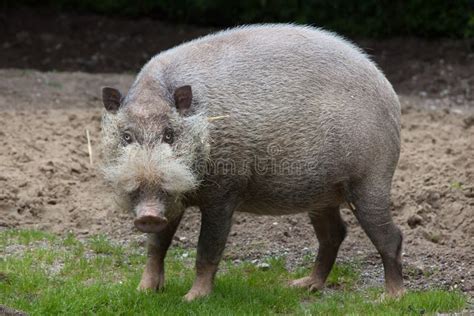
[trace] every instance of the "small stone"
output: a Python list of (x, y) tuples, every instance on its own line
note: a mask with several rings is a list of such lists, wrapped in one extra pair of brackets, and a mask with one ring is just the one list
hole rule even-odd
[(427, 231), (424, 231), (423, 233), (423, 237), (432, 242), (437, 244), (441, 242), (441, 238), (442, 239), (440, 234), (435, 233)]
[(474, 190), (473, 188), (469, 188), (464, 191), (464, 195), (468, 198), (474, 198)]
[(433, 208), (438, 209), (441, 207), (439, 199), (441, 198), (440, 193), (434, 191), (430, 191), (427, 196), (426, 199), (427, 203), (431, 205)]
[(88, 235), (90, 233), (88, 229), (79, 229), (78, 231), (77, 229), (78, 234), (83, 235)]
[(422, 224), (423, 220), (423, 219), (420, 215), (416, 214), (414, 214), (408, 218), (407, 222), (410, 228), (412, 228), (412, 229)]
[(270, 269), (270, 264), (266, 263), (260, 263), (255, 266), (261, 270), (265, 271)]
[(425, 270), (423, 265), (419, 264), (418, 264), (414, 266), (414, 274), (417, 275), (423, 275), (423, 274)]
[(28, 314), (22, 311), (13, 309), (4, 305), (0, 305), (0, 315), (6, 315), (19, 316), (28, 315)]
[(70, 169), (71, 173), (80, 174), (81, 174), (82, 170), (82, 166), (78, 163), (76, 162), (72, 162), (70, 165)]
[(18, 161), (22, 163), (27, 163), (32, 161), (31, 157), (25, 153), (22, 154), (22, 155), (18, 157)]
[(469, 116), (463, 119), (464, 127), (465, 128), (467, 129), (474, 125), (474, 115), (469, 115)]
[(288, 220), (290, 224), (294, 226), (298, 224), (298, 220), (293, 218), (291, 218)]

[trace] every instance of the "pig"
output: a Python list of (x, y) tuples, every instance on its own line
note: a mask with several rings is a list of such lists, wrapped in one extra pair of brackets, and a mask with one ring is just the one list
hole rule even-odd
[(269, 24), (238, 27), (202, 37), (160, 53), (151, 59), (141, 70), (125, 97), (116, 89), (107, 86), (101, 90), (105, 109), (102, 122), (103, 136), (104, 175), (107, 182), (116, 192), (123, 206), (135, 215), (134, 225), (140, 231), (148, 234), (148, 259), (138, 289), (143, 290), (158, 290), (164, 287), (164, 258), (186, 208), (198, 207), (202, 216), (197, 249), (195, 281), (184, 299), (189, 301), (208, 295), (212, 291), (214, 279), (229, 233), (234, 212), (274, 215), (308, 213), (319, 244), (317, 256), (310, 275), (290, 282), (290, 286), (305, 288), (313, 291), (322, 289), (346, 234), (346, 227), (339, 210), (347, 204), (381, 256), (384, 268), (386, 292), (393, 297), (404, 293), (401, 259), (402, 233), (392, 220), (390, 209), (390, 189), (400, 150), (400, 104), (392, 86), (375, 64), (356, 46), (333, 33), (313, 27), (282, 24)]

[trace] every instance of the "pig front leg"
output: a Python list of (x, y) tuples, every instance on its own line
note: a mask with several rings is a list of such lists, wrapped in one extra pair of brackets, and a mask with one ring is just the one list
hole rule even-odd
[(205, 296), (211, 293), (213, 286), (214, 278), (217, 271), (218, 265), (222, 257), (223, 252), (231, 226), (232, 217), (234, 205), (227, 205), (223, 207), (214, 207), (201, 209), (202, 216), (201, 221), (201, 227), (197, 250), (196, 269), (196, 278), (190, 291), (185, 295), (184, 300), (189, 301)]
[(161, 290), (164, 286), (164, 260), (168, 249), (181, 220), (183, 213), (181, 213), (171, 220), (168, 223), (162, 231), (148, 235), (148, 257), (144, 271), (140, 282), (138, 288), (139, 291)]

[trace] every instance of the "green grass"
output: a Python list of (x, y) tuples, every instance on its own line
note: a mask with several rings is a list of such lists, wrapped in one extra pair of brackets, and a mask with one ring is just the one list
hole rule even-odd
[(462, 190), (463, 188), (463, 184), (461, 182), (457, 181), (454, 181), (450, 183), (450, 187), (455, 190)]
[(191, 286), (194, 275), (192, 265), (196, 253), (181, 249), (172, 249), (168, 255), (166, 270), (167, 283), (164, 293), (139, 293), (136, 289), (146, 258), (143, 248), (119, 246), (103, 236), (94, 236), (85, 241), (79, 241), (71, 233), (61, 238), (44, 232), (32, 231), (4, 230), (0, 232), (0, 304), (28, 312), (32, 315), (71, 314), (128, 315), (155, 315), (159, 314), (182, 315), (196, 314), (213, 315), (297, 314), (372, 315), (414, 315), (461, 311), (466, 305), (466, 297), (458, 292), (449, 292), (435, 289), (423, 292), (410, 292), (399, 300), (382, 299), (382, 288), (357, 289), (360, 273), (360, 264), (355, 262), (336, 265), (328, 280), (328, 289), (320, 293), (309, 293), (304, 290), (291, 289), (286, 286), (288, 280), (308, 274), (307, 268), (291, 273), (286, 270), (284, 258), (269, 258), (270, 269), (263, 270), (248, 262), (237, 265), (223, 261), (214, 292), (207, 298), (188, 303), (182, 301), (183, 296)]

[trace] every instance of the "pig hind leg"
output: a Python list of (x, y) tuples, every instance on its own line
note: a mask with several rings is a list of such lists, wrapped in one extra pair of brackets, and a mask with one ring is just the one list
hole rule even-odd
[(318, 211), (310, 212), (309, 214), (311, 222), (315, 230), (319, 244), (319, 248), (315, 264), (310, 275), (306, 277), (292, 281), (290, 285), (296, 287), (302, 287), (307, 288), (312, 291), (320, 290), (323, 286), (331, 270), (336, 259), (339, 248), (346, 235), (346, 226), (340, 215), (339, 207), (337, 206)]
[(346, 188), (346, 198), (355, 208), (353, 211), (360, 224), (374, 245), (381, 256), (383, 262), (385, 279), (385, 285), (387, 293), (391, 296), (401, 296), (404, 292), (401, 260), (402, 234), (400, 230), (393, 222), (390, 212), (390, 199), (391, 177), (375, 179), (367, 178), (357, 183), (351, 184)]

